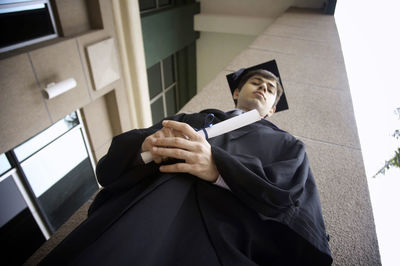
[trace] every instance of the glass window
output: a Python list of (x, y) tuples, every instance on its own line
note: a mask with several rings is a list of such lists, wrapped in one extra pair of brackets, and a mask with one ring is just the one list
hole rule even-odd
[(158, 63), (151, 67), (147, 70), (148, 82), (149, 89), (150, 99), (162, 92), (161, 72), (160, 64)]
[(142, 11), (150, 9), (156, 8), (156, 0), (139, 0), (139, 5), (140, 11)]
[(18, 1), (0, 1), (0, 25), (8, 25), (4, 27), (0, 27), (0, 34), (2, 37), (0, 40), (0, 52), (4, 52), (35, 43), (57, 37), (55, 25), (52, 16), (51, 8), (48, 1), (24, 1), (26, 2)]
[(4, 265), (22, 265), (46, 240), (26, 203), (24, 198), (18, 188), (12, 175), (11, 175), (4, 178), (4, 176), (0, 178), (0, 231), (2, 246), (2, 260)]
[(168, 6), (171, 6), (172, 4), (172, 0), (139, 0), (139, 8), (141, 13), (148, 12), (158, 11), (158, 10)]
[(21, 165), (25, 175), (49, 223), (50, 228), (53, 233), (56, 230), (81, 206), (83, 205), (98, 188), (95, 177), (86, 148), (81, 130), (78, 126), (45, 147), (23, 162)]
[(13, 179), (12, 176), (8, 176), (0, 182), (0, 228), (7, 223), (27, 207), (27, 205), (18, 189), (18, 188)]
[(74, 214), (98, 189), (93, 170), (89, 158), (86, 158), (72, 169), (60, 180), (38, 198), (38, 202), (46, 215), (50, 225), (50, 229), (54, 232)]
[(22, 170), (22, 174), (26, 179), (32, 191), (32, 198), (36, 198), (36, 202), (40, 208), (40, 211), (45, 218), (45, 223), (53, 234), (60, 226), (98, 190), (96, 179), (86, 145), (84, 139), (84, 130), (79, 121), (78, 113), (74, 112), (60, 120), (50, 127), (19, 146), (13, 150), (16, 155)]
[(20, 145), (15, 148), (14, 151), (18, 160), (21, 162), (22, 161), (37, 151), (45, 146), (49, 143), (69, 130), (79, 124), (79, 121), (76, 112), (73, 112), (62, 119), (47, 129)]
[[(175, 55), (173, 53), (172, 55), (161, 61), (147, 70), (148, 72), (148, 78), (150, 99), (152, 114), (153, 124), (157, 123), (165, 117), (173, 115), (178, 111), (177, 106), (177, 82), (175, 77), (176, 75)], [(157, 86), (151, 86), (151, 84), (157, 84)], [(158, 88), (157, 91), (153, 88)], [(160, 88), (157, 87), (161, 86)]]
[(11, 166), (5, 154), (4, 153), (0, 155), (0, 175), (1, 175), (10, 169), (11, 169)]
[(80, 130), (74, 130), (58, 139), (41, 150), (21, 164), (22, 167), (36, 197), (38, 197), (42, 194), (72, 170), (75, 166), (88, 157), (83, 139)]
[(158, 0), (158, 5), (161, 7), (169, 5), (171, 5), (171, 0)]
[(174, 63), (174, 59), (173, 55), (163, 60), (163, 70), (164, 76), (165, 88), (167, 88), (175, 82), (175, 78)]
[(166, 92), (166, 100), (167, 112), (167, 116), (171, 116), (175, 114), (176, 114), (177, 110), (176, 109), (176, 87), (174, 86)]
[(164, 114), (162, 97), (161, 97), (156, 100), (156, 101), (151, 104), (152, 116), (153, 124), (160, 122), (164, 117)]

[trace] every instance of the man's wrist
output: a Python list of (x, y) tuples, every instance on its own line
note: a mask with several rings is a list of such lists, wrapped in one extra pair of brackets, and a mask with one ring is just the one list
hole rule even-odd
[(214, 184), (215, 184), (222, 178), (220, 174), (219, 174), (215, 180), (211, 182)]
[(229, 186), (227, 185), (221, 175), (219, 175), (216, 181), (212, 183), (214, 184), (221, 187), (226, 189), (229, 190), (230, 190)]

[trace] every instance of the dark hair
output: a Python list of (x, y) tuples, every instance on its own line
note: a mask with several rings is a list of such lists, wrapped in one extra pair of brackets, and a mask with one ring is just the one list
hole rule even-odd
[[(271, 72), (266, 70), (260, 69), (256, 69), (258, 70), (253, 70), (248, 72), (243, 75), (238, 84), (238, 90), (240, 91), (246, 82), (252, 77), (256, 75), (259, 75), (267, 79), (273, 79), (276, 81), (277, 85), (277, 93), (275, 101), (273, 105), (273, 107), (275, 107), (279, 101), (279, 100), (283, 93), (283, 89), (280, 82), (279, 78)], [(237, 104), (237, 100), (234, 100), (235, 104), (235, 107)]]

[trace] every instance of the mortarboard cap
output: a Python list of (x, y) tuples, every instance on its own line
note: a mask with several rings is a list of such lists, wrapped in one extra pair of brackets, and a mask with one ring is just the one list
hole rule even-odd
[(278, 103), (277, 104), (275, 113), (276, 112), (277, 112), (289, 109), (285, 93), (282, 82), (280, 76), (276, 61), (272, 60), (267, 62), (247, 68), (242, 68), (237, 71), (226, 76), (232, 95), (233, 95), (234, 90), (239, 87), (238, 86), (243, 76), (249, 71), (261, 69), (266, 70), (272, 73), (279, 78), (279, 81), (282, 87), (283, 92), (281, 97)]

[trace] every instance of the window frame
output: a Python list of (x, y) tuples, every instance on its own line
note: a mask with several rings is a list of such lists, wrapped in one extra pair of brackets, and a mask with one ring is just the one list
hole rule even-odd
[(54, 14), (51, 2), (51, 0), (15, 0), (13, 1), (9, 1), (9, 3), (3, 4), (0, 5), (0, 9), (17, 8), (26, 6), (30, 6), (38, 4), (42, 4), (47, 5), (47, 9), (49, 13), (50, 18), (54, 33), (24, 41), (0, 48), (0, 53), (11, 51), (16, 49), (28, 46), (38, 43), (53, 39), (59, 37), (59, 33)]
[[(46, 213), (42, 209), (38, 201), (38, 197), (36, 197), (28, 180), (22, 168), (24, 162), (58, 139), (73, 131), (80, 131), (83, 141), (93, 172), (97, 186), (100, 188), (101, 186), (98, 182), (95, 170), (95, 161), (90, 146), (90, 144), (81, 114), (79, 109), (76, 111), (79, 124), (78, 124), (51, 140), (45, 145), (23, 159), (19, 160), (18, 159), (14, 151), (15, 148), (23, 144), (23, 143), (4, 153), (6, 156), (8, 161), (11, 166), (11, 169), (0, 175), (0, 181), (12, 176), (12, 177), (27, 205), (31, 213), (40, 229), (46, 240), (48, 240), (53, 233), (49, 222), (46, 217)], [(28, 138), (24, 143), (29, 140)]]
[[(177, 72), (178, 69), (177, 64), (177, 53), (173, 53), (175, 54), (169, 55), (173, 57), (172, 63), (173, 61), (174, 81), (174, 82), (167, 87), (165, 85), (164, 69), (164, 65), (163, 63), (168, 57), (158, 62), (157, 64), (160, 64), (161, 81), (162, 91), (158, 94), (152, 98), (150, 100), (150, 106), (155, 102), (161, 97), (162, 97), (163, 110), (163, 116), (164, 118), (168, 116), (168, 112), (166, 100), (166, 95), (170, 90), (175, 89), (175, 107), (176, 111), (178, 111), (179, 87), (178, 77)], [(157, 121), (153, 121), (153, 124), (159, 122)]]

